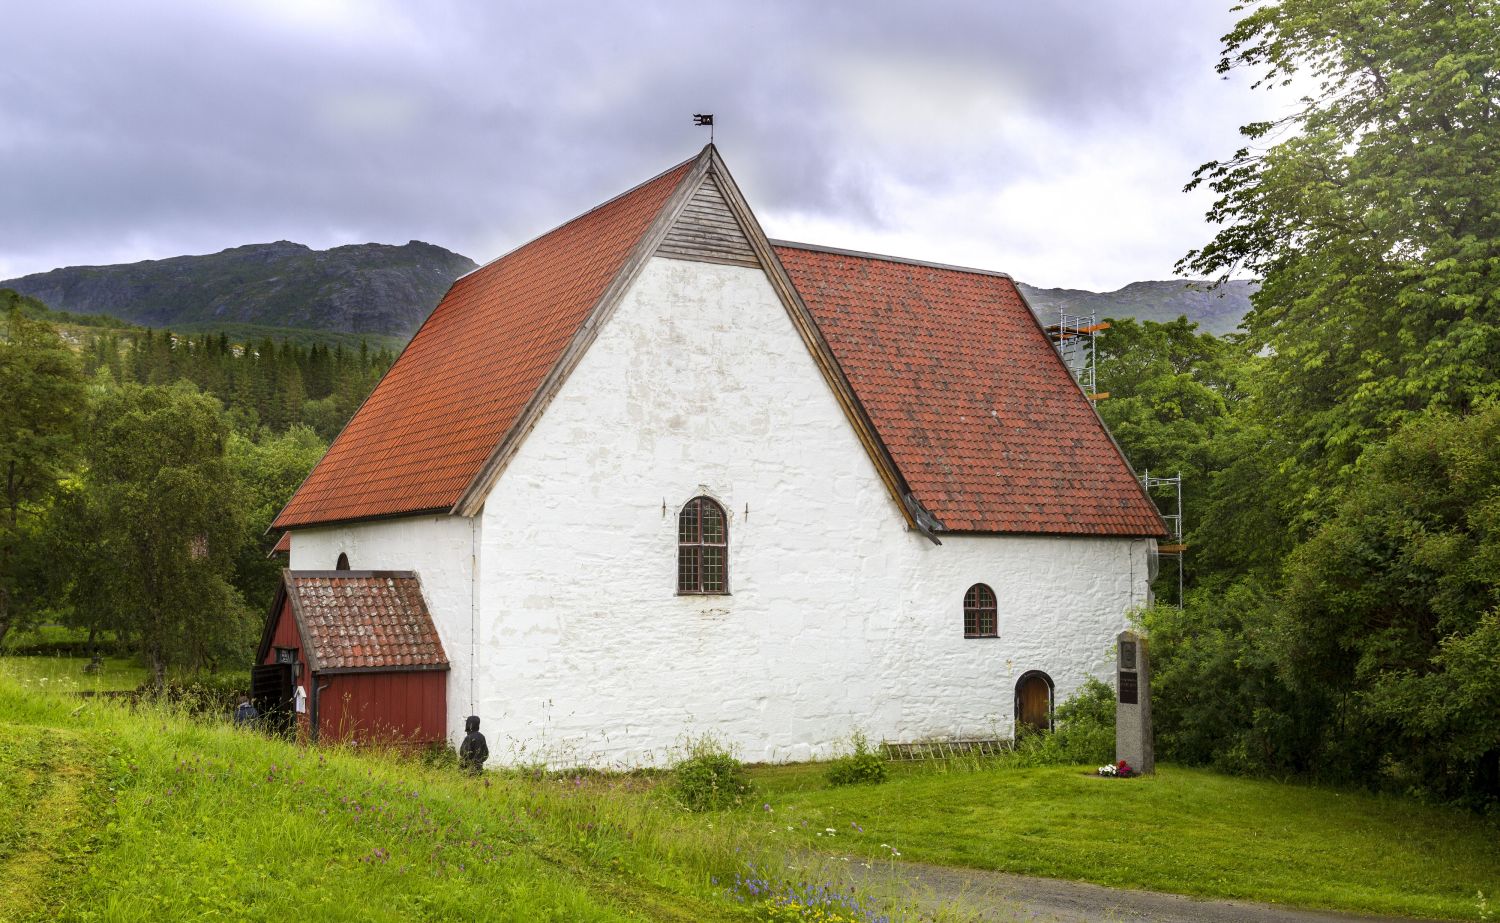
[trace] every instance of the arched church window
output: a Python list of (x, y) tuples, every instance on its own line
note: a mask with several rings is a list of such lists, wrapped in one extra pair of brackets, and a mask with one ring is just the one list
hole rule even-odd
[(988, 585), (980, 583), (970, 587), (964, 596), (964, 637), (969, 638), (998, 637), (997, 617), (997, 601), (994, 592)]
[(713, 499), (701, 496), (688, 501), (679, 514), (679, 528), (678, 593), (696, 595), (727, 595), (727, 518), (722, 507)]
[(346, 553), (341, 552), (338, 557), (335, 569), (341, 571), (345, 571), (350, 570), (350, 564), (349, 559)]

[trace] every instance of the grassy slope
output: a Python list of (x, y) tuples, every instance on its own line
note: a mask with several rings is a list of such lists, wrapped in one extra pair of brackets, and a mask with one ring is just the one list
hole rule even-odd
[[(309, 750), (161, 712), (131, 715), (108, 703), (57, 696), (56, 658), (0, 658), (0, 920), (181, 918), (229, 908), (261, 920), (312, 908), (311, 919), (717, 919), (739, 913), (714, 887), (749, 860), (775, 868), (778, 853), (805, 850), (888, 858), (893, 845), (904, 858), (1186, 893), (1362, 911), (1475, 919), (1475, 891), (1500, 892), (1500, 828), (1469, 815), (1355, 793), (1242, 779), (1167, 766), (1153, 780), (1109, 781), (1088, 777), (1078, 768), (899, 768), (884, 786), (830, 789), (819, 765), (757, 767), (753, 773), (771, 810), (685, 817), (644, 781), (621, 778), (563, 783), (492, 773), (478, 781), (381, 755)], [(827, 867), (799, 874), (835, 878)]]
[(1088, 775), (1084, 767), (1010, 768), (947, 772), (900, 767), (886, 785), (827, 789), (819, 766), (760, 767), (755, 774), (777, 812), (777, 823), (815, 847), (885, 858), (890, 844), (906, 859), (1087, 881), (1113, 886), (1365, 912), (1475, 919), (1477, 890), (1493, 899), (1500, 890), (1500, 826), (1468, 814), (1353, 792), (1230, 777), (1199, 770), (1164, 766), (1153, 779), (1105, 780)]
[(690, 920), (735, 918), (743, 911), (720, 898), (710, 876), (732, 874), (743, 839), (729, 832), (684, 837), (675, 829), (685, 820), (650, 797), (622, 797), (613, 789), (628, 782), (579, 786), (496, 777), (479, 781), (380, 755), (307, 750), (219, 724), (197, 724), (161, 711), (132, 716), (116, 706), (26, 691), (0, 673), (0, 920), (82, 919), (97, 920), (183, 919), (217, 915), (254, 919), (383, 920), (433, 919), (564, 920)]

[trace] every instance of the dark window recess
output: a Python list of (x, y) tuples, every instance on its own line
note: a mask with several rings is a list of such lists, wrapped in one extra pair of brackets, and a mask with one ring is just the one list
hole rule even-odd
[(345, 571), (350, 570), (350, 563), (346, 553), (341, 552), (338, 557), (335, 567), (336, 570)]
[(966, 638), (997, 637), (997, 601), (993, 590), (985, 584), (975, 584), (969, 588), (964, 597), (964, 633)]
[(698, 497), (689, 501), (683, 508), (679, 516), (679, 549), (678, 590), (679, 594), (712, 595), (727, 595), (727, 519), (721, 505), (708, 497)]

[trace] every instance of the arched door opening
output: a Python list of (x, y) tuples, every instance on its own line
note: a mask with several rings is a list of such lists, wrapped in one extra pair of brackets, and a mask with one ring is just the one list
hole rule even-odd
[(1052, 724), (1054, 683), (1045, 672), (1033, 670), (1023, 673), (1017, 682), (1015, 693), (1015, 712), (1016, 728), (1018, 733), (1023, 726), (1042, 731), (1051, 730)]

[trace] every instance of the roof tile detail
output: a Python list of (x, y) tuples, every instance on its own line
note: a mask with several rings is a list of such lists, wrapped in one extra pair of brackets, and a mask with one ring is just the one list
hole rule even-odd
[(451, 509), (531, 398), (692, 164), (691, 159), (457, 280), (274, 522), (274, 528)]
[(344, 576), (288, 571), (285, 578), (303, 629), (303, 643), (311, 649), (316, 669), (431, 668), (447, 666), (448, 661), (424, 599), (417, 576), (409, 573), (379, 573)]
[(1008, 276), (780, 244), (774, 248), (915, 497), (950, 530), (1163, 536), (1165, 526), (1099, 419)]

